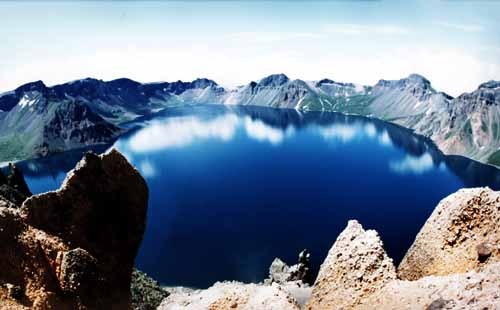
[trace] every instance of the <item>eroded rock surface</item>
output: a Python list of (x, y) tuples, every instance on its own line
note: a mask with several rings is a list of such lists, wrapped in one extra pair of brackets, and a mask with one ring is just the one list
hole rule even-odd
[(358, 308), (367, 310), (376, 309), (393, 310), (406, 309), (425, 309), (429, 310), (448, 309), (500, 309), (500, 262), (486, 267), (480, 272), (472, 271), (462, 274), (455, 274), (444, 276), (430, 276), (422, 278), (416, 281), (405, 281), (397, 280), (391, 282), (365, 300)]
[(18, 208), (14, 208), (15, 204), (0, 204), (0, 280), (0, 308), (23, 309), (127, 309), (131, 307), (130, 284), (133, 264), (145, 227), (148, 195), (148, 191), (145, 181), (120, 153), (114, 150), (104, 155), (87, 154), (74, 170), (69, 173), (60, 189), (56, 191), (30, 197)]
[(445, 275), (455, 273), (462, 273), (472, 270), (477, 270), (489, 263), (500, 261), (500, 192), (495, 192), (488, 188), (476, 188), (472, 189), (462, 189), (442, 200), (433, 212), (417, 236), (414, 243), (411, 247), (399, 266), (398, 275), (401, 279), (414, 280), (430, 275)]
[(382, 242), (376, 231), (372, 230), (365, 231), (357, 221), (351, 220), (344, 231), (340, 234), (327, 256), (321, 267), (317, 278), (314, 284), (311, 297), (306, 306), (307, 309), (347, 309), (354, 308), (365, 298), (383, 287), (387, 283), (396, 279), (396, 272), (392, 260), (385, 253)]
[(164, 300), (158, 309), (161, 310), (175, 310), (179, 309), (190, 310), (224, 310), (228, 309), (251, 310), (265, 309), (288, 310), (298, 310), (300, 307), (287, 291), (277, 284), (269, 285), (249, 284), (245, 284), (237, 282), (218, 282), (211, 287), (205, 290), (201, 290), (185, 293), (174, 293)]

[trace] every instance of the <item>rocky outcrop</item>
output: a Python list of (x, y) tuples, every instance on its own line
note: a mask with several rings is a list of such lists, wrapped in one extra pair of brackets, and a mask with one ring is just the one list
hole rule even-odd
[(271, 285), (245, 284), (237, 282), (218, 282), (211, 287), (205, 290), (200, 290), (187, 293), (174, 293), (164, 300), (158, 309), (161, 310), (172, 310), (176, 309), (195, 310), (207, 309), (208, 310), (224, 310), (228, 309), (251, 310), (263, 309), (296, 310), (300, 309), (296, 301), (291, 297), (289, 293), (280, 286), (276, 284)]
[(15, 205), (19, 205), (28, 197), (32, 195), (24, 179), (22, 172), (13, 164), (9, 164), (8, 169), (9, 173), (6, 177), (0, 170), (0, 200), (3, 200), (5, 204), (8, 202)]
[(264, 281), (265, 283), (269, 284), (273, 283), (284, 284), (291, 282), (293, 282), (300, 286), (303, 285), (311, 284), (310, 257), (310, 253), (305, 249), (299, 253), (298, 257), (298, 261), (296, 265), (289, 266), (279, 258), (275, 258), (271, 265), (269, 269), (269, 278)]
[(365, 231), (357, 221), (351, 220), (346, 228), (338, 237), (322, 265), (317, 278), (314, 284), (311, 298), (307, 304), (306, 309), (350, 309), (354, 308), (370, 295), (380, 289), (386, 284), (396, 279), (396, 272), (392, 260), (386, 255), (381, 241), (376, 231), (372, 230)]
[(466, 272), (472, 270), (478, 270), (486, 264), (500, 260), (500, 193), (487, 188), (476, 188), (474, 189), (462, 189), (442, 200), (433, 212), (417, 236), (413, 244), (399, 266), (398, 275), (401, 279), (414, 280), (430, 275), (443, 275)]
[(134, 268), (132, 275), (131, 289), (132, 303), (133, 309), (140, 310), (154, 310), (161, 304), (162, 300), (166, 298), (170, 294), (166, 289), (162, 288), (158, 282), (150, 277), (146, 274)]
[(118, 151), (112, 151), (103, 155), (87, 154), (68, 175), (60, 189), (56, 191), (29, 197), (19, 209), (0, 205), (0, 289), (0, 308), (25, 309), (127, 309), (131, 307), (130, 287), (133, 264), (145, 227), (148, 195), (148, 191), (145, 181)]

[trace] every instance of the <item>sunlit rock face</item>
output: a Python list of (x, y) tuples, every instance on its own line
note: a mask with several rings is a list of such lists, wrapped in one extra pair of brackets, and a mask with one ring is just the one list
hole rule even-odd
[(388, 309), (497, 309), (500, 305), (498, 289), (500, 284), (500, 263), (495, 263), (487, 266), (482, 270), (478, 272), (472, 271), (465, 273), (450, 274), (445, 276), (428, 276), (415, 281), (404, 281), (398, 280), (390, 282), (384, 287), (367, 298), (357, 309), (369, 310), (374, 309), (379, 309), (383, 310)]
[(478, 188), (474, 189), (463, 189), (442, 200), (425, 224), (398, 268), (398, 276), (403, 279), (414, 280), (431, 275), (443, 275), (481, 269), (485, 264), (500, 261), (500, 230), (498, 226), (500, 219), (500, 194), (488, 188)]
[(130, 290), (131, 275), (136, 254), (144, 232), (148, 197), (148, 189), (144, 180), (119, 152), (113, 151), (100, 156), (88, 153), (69, 174), (59, 190), (29, 197), (20, 208), (0, 204), (0, 284), (0, 308), (22, 309), (26, 308), (43, 309), (127, 309), (131, 307)]
[(362, 300), (396, 278), (395, 268), (392, 261), (385, 252), (381, 241), (376, 231), (371, 230), (365, 231), (357, 221), (349, 221), (347, 227), (338, 237), (321, 266), (318, 276), (314, 284), (311, 298), (307, 304), (306, 309), (351, 309), (360, 304)]

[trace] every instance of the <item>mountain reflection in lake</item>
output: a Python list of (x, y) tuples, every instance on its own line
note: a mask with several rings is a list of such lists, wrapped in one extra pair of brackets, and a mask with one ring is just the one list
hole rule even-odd
[[(153, 118), (142, 118), (139, 123), (128, 124), (136, 127), (113, 144), (140, 170), (148, 182), (150, 193), (147, 230), (136, 262), (137, 266), (164, 284), (206, 287), (219, 280), (261, 281), (266, 277), (269, 265), (276, 256), (290, 263), (295, 262), (299, 251), (307, 247), (312, 253), (313, 264), (317, 268), (349, 219), (358, 219), (367, 229), (377, 229), (389, 254), (398, 263), (438, 201), (462, 187), (490, 186), (495, 189), (500, 189), (500, 174), (497, 169), (457, 156), (443, 156), (431, 142), (397, 126), (366, 118), (332, 113), (299, 113), (295, 111), (247, 107), (197, 106), (168, 109)], [(81, 158), (82, 149), (42, 159), (19, 162), (33, 191), (37, 193), (58, 188), (66, 173)], [(101, 147), (99, 153), (108, 147)]]

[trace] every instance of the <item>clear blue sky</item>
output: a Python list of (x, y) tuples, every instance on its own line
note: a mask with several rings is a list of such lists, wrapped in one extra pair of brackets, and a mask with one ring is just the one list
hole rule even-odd
[(0, 91), (7, 91), (29, 81), (41, 79), (49, 85), (90, 76), (107, 80), (120, 77), (129, 77), (142, 82), (158, 81), (189, 80), (199, 77), (209, 77), (228, 87), (247, 83), (272, 73), (283, 72), (291, 77), (312, 80), (328, 77), (339, 81), (372, 84), (381, 78), (394, 79), (416, 72), (428, 77), (436, 89), (455, 95), (475, 89), (479, 83), (491, 79), (500, 80), (500, 1), (320, 1), (312, 2), (290, 1), (186, 1), (172, 2), (96, 1), (0, 2)]

